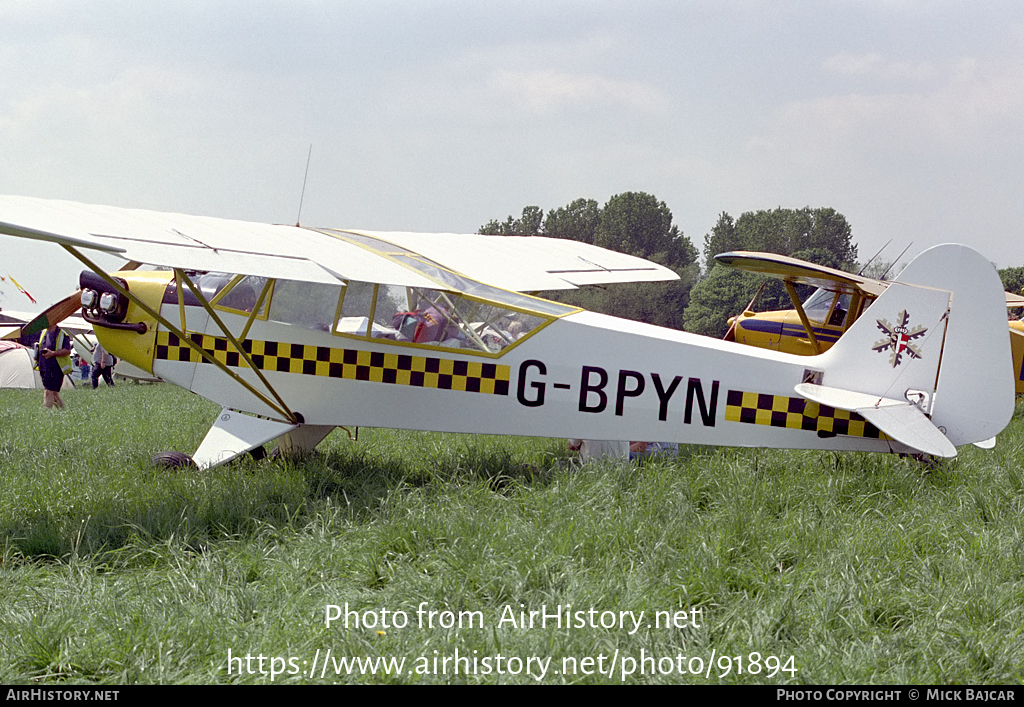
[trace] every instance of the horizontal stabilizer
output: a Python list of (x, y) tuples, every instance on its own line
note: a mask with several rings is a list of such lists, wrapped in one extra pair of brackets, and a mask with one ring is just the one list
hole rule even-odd
[(811, 384), (804, 383), (795, 386), (796, 392), (808, 400), (831, 407), (857, 413), (892, 439), (921, 452), (941, 457), (956, 457), (956, 448), (919, 408), (911, 402)]
[(223, 464), (269, 441), (278, 438), (299, 426), (294, 424), (259, 418), (224, 408), (202, 442), (192, 459), (199, 468), (206, 469)]

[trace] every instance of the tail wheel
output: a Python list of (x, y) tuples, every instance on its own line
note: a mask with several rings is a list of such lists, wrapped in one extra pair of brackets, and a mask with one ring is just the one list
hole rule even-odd
[(159, 453), (152, 458), (151, 463), (155, 466), (173, 469), (177, 469), (185, 467), (195, 467), (195, 463), (191, 457), (184, 453), (176, 451), (168, 451)]

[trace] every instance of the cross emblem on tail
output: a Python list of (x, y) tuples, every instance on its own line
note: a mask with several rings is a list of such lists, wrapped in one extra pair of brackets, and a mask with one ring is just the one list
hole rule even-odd
[(906, 310), (902, 310), (896, 319), (898, 323), (894, 326), (884, 319), (876, 320), (878, 327), (886, 336), (872, 346), (873, 350), (880, 353), (890, 351), (890, 363), (894, 369), (901, 364), (903, 353), (914, 359), (922, 359), (921, 350), (912, 341), (922, 336), (927, 332), (927, 328), (920, 326), (909, 328), (908, 324), (910, 317)]

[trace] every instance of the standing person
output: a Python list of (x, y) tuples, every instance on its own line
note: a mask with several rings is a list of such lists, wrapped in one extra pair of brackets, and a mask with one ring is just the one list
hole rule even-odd
[(93, 365), (91, 377), (93, 390), (98, 387), (98, 382), (101, 375), (108, 386), (113, 387), (113, 380), (112, 371), (114, 363), (113, 357), (103, 347), (98, 342), (93, 351)]
[(49, 408), (55, 407), (64, 408), (65, 404), (61, 398), (59, 392), (64, 382), (64, 377), (71, 372), (71, 350), (68, 335), (53, 324), (42, 336), (39, 343), (38, 367), (44, 388), (44, 407)]

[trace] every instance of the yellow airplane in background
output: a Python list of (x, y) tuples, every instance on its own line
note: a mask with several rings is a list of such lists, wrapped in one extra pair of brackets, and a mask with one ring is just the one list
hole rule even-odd
[[(751, 311), (750, 306), (738, 316), (730, 318), (726, 340), (786, 353), (810, 356), (825, 352), (846, 332), (876, 298), (889, 287), (890, 283), (776, 254), (737, 251), (720, 254), (715, 258), (718, 263), (741, 270), (777, 278), (783, 281), (794, 305), (794, 309), (763, 312)], [(1009, 324), (1016, 394), (1024, 394), (1024, 322), (1014, 319)], [(899, 344), (912, 357), (915, 346), (911, 332), (900, 332), (907, 322), (883, 320), (876, 322), (882, 336), (879, 346), (888, 346), (891, 338), (911, 337)], [(1024, 296), (1006, 292), (1006, 308), (1024, 308)], [(801, 303), (794, 285), (810, 285), (818, 288)]]

